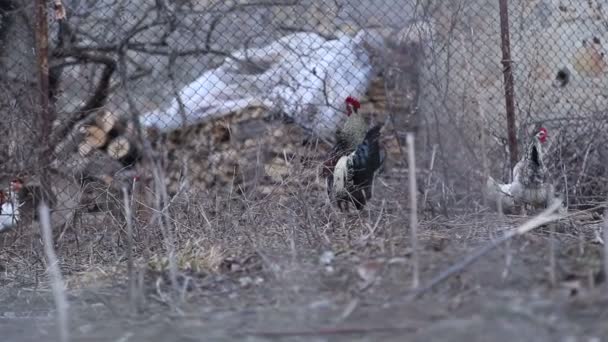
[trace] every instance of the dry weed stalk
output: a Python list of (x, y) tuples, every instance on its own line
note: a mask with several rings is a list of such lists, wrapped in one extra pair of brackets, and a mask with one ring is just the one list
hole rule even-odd
[(44, 249), (47, 262), (47, 271), (50, 277), (50, 281), (55, 303), (57, 310), (57, 317), (60, 339), (62, 342), (66, 342), (70, 340), (69, 336), (68, 321), (68, 304), (64, 289), (64, 285), (58, 264), (58, 260), (53, 247), (53, 242), (50, 218), (50, 211), (48, 206), (46, 203), (42, 203), (38, 208), (39, 212), (41, 232), (43, 237)]
[[(131, 84), (128, 76), (127, 59), (127, 54), (124, 48), (129, 42), (129, 38), (126, 38), (118, 54), (118, 69), (123, 89), (125, 93), (137, 140), (141, 144), (143, 159), (147, 167), (151, 170), (154, 181), (154, 192), (155, 196), (154, 211), (152, 222), (158, 222), (160, 227), (168, 257), (169, 263), (169, 274), (172, 286), (173, 297), (177, 296), (180, 292), (177, 276), (178, 273), (175, 249), (175, 239), (172, 231), (165, 222), (171, 217), (166, 213), (172, 201), (168, 196), (163, 169), (148, 139), (144, 137), (143, 130), (139, 119), (140, 113), (134, 100), (132, 95)], [(169, 305), (176, 310), (180, 310), (172, 301)]]
[(428, 195), (430, 188), (435, 163), (438, 146), (437, 144), (434, 144), (432, 150), (431, 158), (429, 168), (429, 172), (426, 179), (422, 204), (422, 211), (424, 212), (426, 206)]
[(536, 228), (546, 224), (563, 218), (564, 216), (560, 214), (554, 214), (561, 207), (562, 203), (561, 199), (555, 199), (551, 205), (537, 216), (529, 220), (518, 227), (507, 232), (502, 236), (484, 246), (466, 257), (459, 262), (453, 265), (433, 278), (428, 284), (415, 290), (408, 295), (408, 299), (414, 299), (419, 297), (427, 292), (453, 275), (458, 274), (474, 262), (500, 245), (516, 236), (522, 235)]
[[(608, 276), (608, 209), (604, 209), (604, 223), (602, 229), (603, 227), (603, 241), (604, 241), (603, 245), (604, 249), (603, 248), (604, 260), (604, 277), (607, 278)], [(608, 287), (608, 281), (605, 282), (607, 289)]]
[[(485, 111), (481, 103), (481, 99), (479, 98), (480, 88), (477, 79), (473, 73), (473, 68), (472, 68), (468, 58), (464, 58), (466, 71), (472, 75), (472, 84), (473, 96), (475, 100), (479, 117), (479, 127), (481, 135), (479, 143), (480, 143), (482, 164), (483, 181), (481, 187), (483, 187), (489, 175), (489, 170), (487, 154), (488, 152), (486, 131), (487, 123), (487, 119)], [(473, 50), (475, 33), (472, 27), (470, 29), (470, 36), (469, 38), (470, 42), (468, 52), (471, 57), (475, 56), (475, 52)], [(484, 207), (488, 206), (486, 192), (482, 190), (482, 198)], [(461, 36), (461, 45), (466, 46), (463, 38)]]
[(131, 202), (129, 196), (127, 189), (123, 185), (122, 189), (123, 195), (123, 200), (125, 213), (125, 217), (127, 230), (127, 259), (128, 281), (128, 293), (129, 301), (131, 312), (135, 312), (136, 310), (135, 280), (133, 253), (134, 242), (133, 239), (133, 228), (132, 223), (133, 219)]
[(406, 137), (408, 152), (409, 184), (410, 214), (410, 229), (412, 250), (413, 266), (413, 273), (412, 288), (419, 288), (419, 262), (417, 234), (417, 226), (418, 222), (417, 213), (417, 202), (416, 191), (417, 193), (416, 178), (415, 149), (414, 144), (414, 133), (408, 132)]
[(166, 185), (164, 179), (164, 175), (161, 166), (156, 163), (153, 163), (153, 170), (156, 200), (155, 207), (155, 212), (156, 220), (159, 224), (163, 237), (168, 256), (169, 266), (169, 273), (173, 289), (173, 294), (177, 295), (180, 291), (177, 279), (177, 264), (175, 248), (175, 240), (171, 230), (166, 223), (167, 213), (170, 203)]

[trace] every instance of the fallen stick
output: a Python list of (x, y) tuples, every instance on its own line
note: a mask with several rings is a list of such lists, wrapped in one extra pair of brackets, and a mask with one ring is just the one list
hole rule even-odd
[(417, 329), (413, 327), (404, 327), (386, 326), (384, 327), (334, 327), (322, 328), (311, 330), (275, 331), (255, 331), (243, 333), (245, 335), (273, 338), (280, 337), (311, 336), (328, 335), (357, 334), (361, 334), (379, 332), (415, 332)]
[(551, 205), (537, 216), (531, 219), (515, 229), (509, 231), (502, 236), (498, 238), (466, 257), (462, 260), (435, 276), (428, 284), (408, 293), (407, 298), (411, 300), (419, 297), (427, 292), (450, 277), (463, 271), (466, 267), (470, 265), (478, 259), (505, 242), (516, 236), (522, 235), (534, 229), (543, 225), (563, 218), (563, 215), (557, 214), (553, 214), (562, 204), (561, 200), (555, 200)]

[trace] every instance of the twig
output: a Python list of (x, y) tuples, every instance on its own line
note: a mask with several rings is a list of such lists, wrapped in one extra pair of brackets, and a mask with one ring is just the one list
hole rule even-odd
[(181, 95), (175, 75), (175, 64), (177, 59), (177, 55), (175, 53), (171, 53), (169, 56), (168, 66), (167, 67), (168, 73), (168, 77), (171, 83), (173, 90), (173, 92), (178, 104), (178, 111), (182, 119), (182, 125), (185, 129), (187, 125), (187, 119), (186, 108)]
[(133, 254), (132, 250), (134, 245), (133, 237), (132, 216), (133, 218), (130, 198), (127, 189), (123, 185), (122, 189), (123, 195), (123, 201), (125, 213), (125, 217), (127, 229), (127, 259), (128, 281), (128, 294), (130, 307), (133, 313), (136, 311), (135, 281)]
[(412, 288), (419, 288), (419, 261), (418, 252), (417, 229), (418, 220), (417, 215), (417, 201), (416, 192), (417, 194), (416, 177), (415, 150), (414, 145), (414, 135), (412, 132), (408, 132), (406, 138), (408, 153), (409, 184), (410, 214), (410, 230), (412, 250), (413, 266), (413, 273)]
[[(51, 141), (51, 145), (54, 146), (61, 140), (65, 138), (78, 122), (84, 119), (93, 111), (105, 105), (110, 93), (111, 79), (117, 67), (116, 62), (111, 58), (106, 56), (91, 54), (84, 52), (69, 51), (61, 52), (67, 56), (76, 58), (80, 64), (84, 64), (91, 63), (104, 65), (102, 72), (94, 92), (81, 108), (74, 113), (58, 127), (54, 131)], [(59, 65), (52, 68), (60, 67)]]
[[(177, 263), (175, 255), (175, 241), (171, 229), (168, 228), (165, 222), (165, 214), (168, 208), (169, 203), (166, 185), (164, 181), (164, 174), (161, 164), (155, 160), (153, 151), (149, 141), (143, 137), (142, 129), (139, 117), (139, 111), (133, 98), (132, 99), (131, 85), (129, 81), (126, 59), (126, 53), (124, 46), (119, 51), (118, 68), (121, 81), (125, 92), (128, 105), (131, 112), (131, 118), (134, 124), (137, 137), (143, 148), (143, 157), (147, 164), (151, 167), (154, 180), (155, 206), (157, 210), (154, 215), (157, 218), (163, 238), (169, 261), (169, 272), (174, 296), (179, 293), (179, 286), (177, 280)], [(173, 309), (179, 311), (178, 307), (174, 305)], [(123, 42), (128, 45), (128, 39)]]
[(248, 335), (271, 338), (276, 337), (303, 336), (335, 335), (352, 334), (361, 334), (377, 332), (385, 332), (394, 331), (413, 332), (417, 329), (413, 327), (401, 327), (387, 326), (385, 327), (345, 327), (321, 328), (314, 330), (305, 330), (283, 331), (256, 331), (244, 333)]
[(69, 341), (68, 318), (68, 304), (64, 289), (64, 285), (58, 264), (58, 261), (53, 247), (53, 243), (49, 208), (47, 204), (43, 202), (38, 208), (43, 239), (45, 255), (47, 260), (47, 271), (50, 277), (51, 285), (57, 311), (57, 317), (60, 339), (63, 342)]
[(545, 210), (535, 217), (526, 222), (515, 229), (509, 231), (500, 237), (473, 253), (469, 255), (459, 262), (453, 265), (433, 278), (428, 284), (408, 294), (408, 299), (414, 299), (419, 297), (450, 277), (461, 272), (468, 266), (484, 255), (493, 250), (498, 246), (516, 236), (524, 234), (538, 227), (553, 221), (563, 218), (563, 215), (557, 214), (553, 214), (562, 204), (562, 200), (555, 200), (550, 207)]
[(590, 141), (587, 146), (583, 159), (582, 165), (580, 169), (579, 174), (575, 183), (573, 191), (573, 193), (575, 196), (579, 187), (580, 187), (581, 179), (584, 176), (588, 158), (592, 145), (592, 141)]
[[(176, 257), (175, 244), (175, 240), (172, 232), (165, 220), (168, 215), (169, 199), (163, 171), (161, 165), (158, 163), (152, 163), (152, 170), (154, 179), (155, 197), (155, 204), (158, 214), (156, 214), (165, 245), (169, 263), (169, 273), (172, 285), (173, 293), (176, 296), (179, 292), (179, 285), (177, 279), (178, 270)], [(177, 306), (173, 309), (180, 310)]]
[[(603, 242), (604, 250), (603, 248), (604, 256), (604, 277), (608, 279), (608, 209), (604, 209), (604, 223), (602, 229), (603, 227), (603, 236), (604, 244)], [(605, 285), (608, 290), (608, 280), (607, 282), (606, 280)]]
[(439, 145), (435, 144), (433, 146), (429, 168), (429, 172), (426, 179), (424, 192), (423, 196), (422, 207), (423, 213), (424, 211), (426, 206), (428, 195), (430, 189), (430, 185), (434, 168), (438, 146)]

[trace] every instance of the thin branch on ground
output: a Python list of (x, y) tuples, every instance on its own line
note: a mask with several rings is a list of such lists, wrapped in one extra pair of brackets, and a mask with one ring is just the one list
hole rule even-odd
[(336, 335), (364, 334), (376, 332), (395, 332), (399, 331), (404, 332), (415, 332), (417, 328), (411, 327), (404, 327), (387, 326), (383, 327), (343, 327), (323, 328), (307, 330), (279, 331), (256, 331), (248, 332), (242, 335), (248, 335), (272, 338), (280, 337), (311, 336)]
[(562, 200), (555, 200), (549, 207), (537, 216), (531, 219), (520, 226), (510, 231), (474, 252), (436, 276), (426, 285), (418, 289), (407, 294), (407, 299), (414, 299), (419, 297), (426, 293), (452, 276), (458, 274), (481, 257), (493, 250), (500, 245), (516, 236), (522, 235), (532, 230), (548, 223), (562, 219), (563, 215), (553, 213), (562, 205)]

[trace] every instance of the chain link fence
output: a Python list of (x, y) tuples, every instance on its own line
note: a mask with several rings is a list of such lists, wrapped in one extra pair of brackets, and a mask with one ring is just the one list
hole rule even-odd
[[(156, 202), (170, 203), (181, 196), (225, 198), (239, 194), (263, 202), (267, 195), (288, 192), (319, 202), (325, 201), (324, 180), (319, 178), (319, 166), (331, 147), (336, 129), (343, 120), (344, 98), (355, 95), (363, 104), (361, 111), (372, 122), (384, 122), (383, 141), (388, 156), (372, 208), (385, 199), (401, 208), (406, 207), (404, 181), (407, 171), (404, 133), (416, 131), (420, 192), (426, 210), (445, 213), (458, 209), (472, 210), (481, 207), (481, 190), (488, 174), (505, 182), (511, 180), (505, 99), (505, 75), (512, 72), (516, 123), (520, 155), (534, 125), (543, 124), (551, 137), (545, 154), (551, 177), (571, 207), (602, 201), (606, 192), (606, 111), (605, 74), (608, 67), (603, 46), (608, 40), (604, 1), (508, 1), (511, 60), (503, 59), (499, 0), (412, 1), (310, 1), (66, 0), (49, 2), (48, 64), (51, 123), (44, 124), (40, 102), (39, 61), (36, 57), (37, 18), (34, 4), (3, 0), (0, 4), (3, 73), (0, 82), (0, 152), (2, 185), (17, 176), (33, 186), (41, 183), (42, 169), (47, 171), (60, 227), (67, 227), (94, 214), (112, 212), (111, 198), (120, 198), (120, 188), (135, 189), (134, 180), (140, 185), (136, 193), (142, 208), (152, 208)], [(66, 19), (57, 18), (55, 5), (65, 7)], [(148, 209), (148, 219), (157, 213)]]

